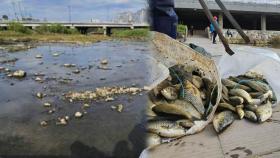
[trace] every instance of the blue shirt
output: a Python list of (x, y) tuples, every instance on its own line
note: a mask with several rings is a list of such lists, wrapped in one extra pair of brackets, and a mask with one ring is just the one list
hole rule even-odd
[[(213, 24), (211, 22), (210, 27), (210, 31), (211, 33), (215, 31), (215, 28)], [(216, 23), (218, 24), (217, 20)]]

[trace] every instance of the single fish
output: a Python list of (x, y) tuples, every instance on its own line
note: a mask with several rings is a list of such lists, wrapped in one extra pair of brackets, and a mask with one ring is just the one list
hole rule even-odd
[(202, 78), (198, 76), (194, 75), (192, 76), (192, 80), (191, 80), (194, 86), (195, 86), (199, 89), (203, 87), (204, 85)]
[(253, 111), (249, 111), (245, 110), (244, 113), (244, 117), (249, 120), (255, 122), (259, 121), (258, 120), (256, 115)]
[(264, 76), (260, 73), (253, 71), (249, 71), (247, 72), (243, 75), (240, 75), (251, 79), (264, 80)]
[(258, 119), (259, 124), (260, 123), (264, 122), (268, 119), (272, 117), (272, 106), (271, 102), (268, 101), (266, 104), (259, 106), (258, 107), (256, 110), (256, 112), (255, 112)]
[(226, 79), (222, 79), (223, 86), (224, 85), (227, 87), (232, 89), (233, 88), (237, 88), (242, 89), (249, 92), (250, 91), (251, 91), (253, 90), (249, 87), (241, 84), (242, 82), (242, 80), (238, 82), (232, 81), (234, 80)]
[(263, 102), (267, 100), (268, 99), (272, 99), (273, 97), (273, 92), (270, 90), (267, 91), (267, 92), (258, 97), (260, 100), (260, 102)]
[(236, 108), (231, 105), (232, 104), (224, 103), (219, 103), (218, 106), (220, 108), (230, 110), (234, 112), (236, 112)]
[(176, 123), (177, 123), (181, 126), (185, 128), (190, 128), (195, 124), (191, 121), (186, 119), (184, 120), (177, 120)]
[(247, 103), (252, 104), (253, 102), (252, 98), (249, 94), (249, 93), (242, 89), (231, 89), (229, 92), (230, 95), (234, 96), (238, 96), (243, 98)]
[(239, 84), (235, 82), (228, 79), (222, 79), (222, 84), (227, 87), (229, 88), (233, 88), (237, 86)]
[(253, 105), (245, 104), (244, 108), (254, 112), (257, 110), (258, 106), (257, 105)]
[(177, 122), (165, 121), (152, 121), (147, 123), (147, 131), (151, 133), (158, 134), (160, 136), (169, 138), (173, 138), (180, 137), (186, 135), (185, 129), (181, 126), (176, 123)]
[(147, 133), (146, 138), (146, 146), (149, 147), (155, 146), (161, 144), (162, 142), (161, 141), (161, 137), (156, 134), (152, 133)]
[(232, 76), (231, 75), (228, 79), (237, 83), (240, 83), (242, 80), (236, 77)]
[(225, 102), (229, 102), (229, 97), (223, 93), (222, 94), (222, 98), (223, 98)]
[(229, 100), (232, 105), (240, 105), (244, 103), (244, 99), (242, 97), (236, 96), (232, 96), (234, 97), (229, 97)]
[(229, 92), (227, 87), (223, 85), (222, 86), (222, 93), (226, 95), (228, 98), (228, 92)]
[(260, 81), (248, 80), (250, 81), (246, 82), (247, 85), (258, 92), (266, 93), (266, 92), (270, 90), (269, 84), (268, 86), (267, 84)]
[(153, 92), (155, 96), (158, 96), (160, 94), (161, 90), (162, 90), (167, 87), (171, 86), (171, 83), (169, 81), (165, 80), (162, 82), (153, 89)]
[(250, 94), (252, 98), (258, 98), (262, 95), (264, 94), (261, 92), (251, 92), (248, 94)]
[(182, 98), (186, 101), (187, 101), (193, 105), (200, 114), (204, 114), (205, 110), (204, 105), (200, 96), (200, 92), (199, 91), (195, 86), (191, 84), (192, 83), (188, 81), (185, 83), (185, 87), (181, 89)]
[(244, 105), (237, 105), (236, 107), (236, 111), (240, 119), (243, 119), (245, 114), (243, 109), (244, 107)]
[(191, 120), (195, 120), (203, 118), (202, 117), (202, 115), (188, 102), (180, 100), (177, 100), (173, 103), (159, 104), (153, 108), (153, 111), (157, 112), (170, 114), (179, 115), (183, 116)]
[(176, 100), (178, 98), (178, 94), (177, 90), (173, 87), (167, 87), (165, 88), (160, 91), (163, 96), (168, 100)]
[(217, 133), (219, 133), (223, 131), (224, 130), (233, 123), (235, 119), (234, 118), (234, 114), (230, 111), (224, 111), (220, 113), (215, 116), (213, 120), (213, 125)]

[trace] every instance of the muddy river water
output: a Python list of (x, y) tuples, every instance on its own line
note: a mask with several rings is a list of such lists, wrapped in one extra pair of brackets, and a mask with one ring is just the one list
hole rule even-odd
[[(17, 58), (18, 60), (13, 63), (0, 63), (0, 67), (4, 67), (13, 70), (21, 69), (27, 72), (27, 76), (20, 80), (7, 77), (5, 73), (0, 73), (0, 155), (17, 156), (48, 156), (95, 157), (138, 157), (144, 146), (144, 136), (145, 130), (144, 125), (145, 119), (144, 115), (146, 99), (145, 92), (133, 96), (129, 95), (123, 95), (119, 96), (112, 102), (99, 101), (90, 102), (90, 108), (82, 110), (83, 102), (71, 102), (64, 100), (63, 93), (70, 91), (76, 91), (93, 90), (97, 87), (112, 86), (129, 86), (143, 87), (148, 81), (151, 74), (150, 67), (151, 63), (150, 58), (151, 45), (147, 42), (104, 41), (87, 46), (82, 46), (58, 44), (44, 44), (30, 50), (14, 53), (0, 52), (1, 58)], [(54, 123), (50, 123), (47, 127), (40, 127), (40, 121), (47, 120), (54, 120), (61, 116), (67, 116), (71, 116), (68, 125), (64, 126), (58, 126)], [(56, 110), (53, 114), (49, 114), (47, 108), (43, 107), (44, 102), (50, 102), (54, 106)], [(97, 69), (102, 59), (107, 59), (110, 70)], [(124, 110), (120, 113), (111, 109), (111, 105), (124, 104)], [(34, 73), (44, 73), (43, 79), (45, 82), (41, 83), (35, 81)], [(81, 119), (76, 119), (72, 116), (77, 111), (87, 111)], [(38, 91), (48, 95), (42, 99), (38, 99), (35, 95)], [(67, 68), (62, 65), (66, 63), (76, 64), (76, 68)], [(82, 72), (78, 74), (71, 72), (77, 68)], [(41, 59), (35, 58), (38, 54), (42, 55)], [(68, 82), (60, 82), (64, 79), (69, 79)], [(58, 56), (54, 56), (53, 53), (58, 53)]]

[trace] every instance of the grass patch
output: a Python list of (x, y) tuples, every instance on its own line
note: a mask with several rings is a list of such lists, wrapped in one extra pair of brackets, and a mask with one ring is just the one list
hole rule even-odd
[(36, 33), (28, 34), (11, 31), (0, 31), (0, 43), (19, 42), (57, 42), (76, 43), (81, 43), (92, 42), (90, 43), (98, 42), (100, 41), (109, 39), (110, 38), (102, 35), (92, 35), (72, 34), (53, 34), (55, 33), (43, 34)]
[(149, 29), (112, 29), (112, 37), (119, 38), (137, 39), (144, 40), (148, 38), (149, 36)]

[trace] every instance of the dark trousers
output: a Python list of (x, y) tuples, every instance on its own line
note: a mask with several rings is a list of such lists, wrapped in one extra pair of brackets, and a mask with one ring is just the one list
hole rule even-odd
[(217, 32), (215, 31), (212, 32), (213, 36), (213, 43), (216, 43)]

